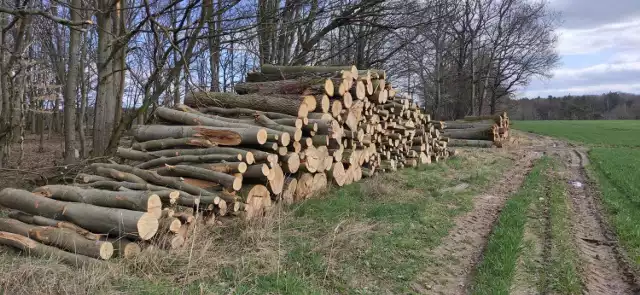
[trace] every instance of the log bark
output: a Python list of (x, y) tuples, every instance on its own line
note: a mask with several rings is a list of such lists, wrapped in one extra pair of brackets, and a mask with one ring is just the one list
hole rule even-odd
[(239, 154), (234, 155), (218, 154), (207, 154), (203, 155), (186, 155), (174, 157), (166, 157), (158, 158), (139, 164), (134, 167), (142, 169), (147, 169), (159, 167), (165, 165), (174, 165), (182, 163), (205, 163), (228, 162), (233, 162), (242, 160), (242, 156)]
[(472, 122), (464, 121), (451, 121), (439, 122), (435, 122), (435, 126), (440, 127), (437, 125), (444, 126), (439, 128), (443, 129), (458, 129), (481, 128), (485, 128), (489, 129), (496, 123), (490, 120), (488, 121), (476, 121)]
[(236, 155), (240, 155), (242, 156), (241, 160), (244, 160), (249, 165), (254, 163), (255, 159), (252, 153), (245, 149), (229, 147), (208, 147), (210, 148), (188, 149), (180, 149), (162, 150), (151, 152), (149, 153), (156, 157), (174, 157), (188, 155), (202, 155), (215, 154)]
[(152, 140), (144, 142), (138, 142), (133, 144), (132, 148), (136, 150), (145, 151), (149, 151), (162, 150), (171, 148), (194, 147), (213, 147), (214, 143), (205, 138), (186, 137), (188, 138), (165, 138), (156, 140)]
[(49, 218), (69, 221), (94, 233), (107, 234), (137, 238), (147, 240), (154, 236), (158, 228), (158, 219), (151, 214), (130, 210), (100, 207), (88, 204), (59, 201), (43, 197), (26, 191), (7, 188), (0, 192), (0, 205), (9, 208), (22, 211), (30, 214), (43, 216)]
[(220, 163), (213, 163), (193, 164), (193, 166), (213, 171), (218, 172), (229, 174), (240, 173), (246, 173), (248, 165), (244, 162), (222, 162)]
[(100, 181), (112, 181), (113, 179), (109, 177), (105, 177), (96, 175), (87, 174), (83, 173), (79, 173), (76, 177), (76, 179), (78, 179), (83, 183), (90, 183)]
[(25, 223), (41, 226), (54, 227), (62, 228), (72, 230), (86, 238), (95, 241), (100, 240), (102, 236), (91, 232), (72, 223), (29, 214), (19, 211), (11, 211), (8, 215), (9, 218), (15, 219)]
[(45, 245), (37, 242), (31, 239), (17, 234), (6, 232), (0, 232), (0, 244), (12, 247), (27, 253), (29, 255), (45, 258), (52, 258), (57, 259), (67, 264), (78, 267), (91, 268), (97, 267), (101, 264), (100, 260), (81, 255), (66, 252), (57, 248)]
[(306, 117), (310, 109), (303, 100), (294, 100), (284, 97), (257, 95), (258, 94), (239, 95), (228, 93), (204, 92), (196, 92), (190, 93), (185, 97), (184, 103), (189, 106), (193, 107), (202, 106), (217, 106), (227, 108), (249, 108), (262, 111), (273, 112), (279, 112), (297, 117)]
[(95, 173), (101, 176), (121, 181), (129, 182), (133, 183), (146, 184), (146, 181), (145, 181), (141, 178), (135, 175), (128, 173), (119, 171), (114, 169), (106, 168), (97, 168), (96, 170), (95, 168)]
[(256, 121), (258, 124), (267, 128), (279, 131), (286, 132), (292, 137), (294, 141), (299, 141), (302, 136), (302, 132), (300, 128), (296, 128), (291, 126), (281, 125), (270, 119), (264, 115), (256, 115)]
[(306, 95), (327, 94), (334, 89), (330, 79), (319, 77), (321, 78), (305, 78), (290, 80), (286, 80), (262, 82), (249, 82), (239, 83), (234, 86), (236, 93), (244, 95), (247, 94), (275, 95), (281, 94), (300, 95)]
[(495, 143), (493, 141), (489, 140), (470, 140), (462, 139), (450, 138), (448, 142), (448, 146), (457, 147), (462, 147), (466, 146), (473, 147), (481, 147), (486, 148), (493, 147)]
[(259, 181), (264, 182), (268, 181), (270, 175), (273, 177), (274, 175), (269, 173), (271, 173), (271, 170), (267, 164), (256, 164), (248, 167), (246, 172), (244, 174), (243, 172), (243, 177), (249, 181), (253, 181), (255, 180)]
[(205, 113), (217, 114), (224, 116), (247, 116), (252, 117), (258, 113), (266, 114), (269, 118), (274, 119), (293, 118), (297, 118), (297, 115), (292, 115), (284, 114), (278, 111), (272, 112), (262, 111), (249, 108), (228, 108), (220, 107), (209, 106), (198, 109)]
[(154, 217), (158, 218), (161, 216), (162, 204), (160, 197), (152, 192), (140, 191), (117, 192), (93, 189), (84, 189), (76, 187), (61, 185), (49, 185), (35, 189), (33, 193), (52, 199), (69, 202), (76, 202), (94, 205), (104, 207), (125, 209), (150, 213)]
[(27, 237), (44, 244), (62, 249), (72, 253), (105, 260), (109, 259), (113, 255), (114, 249), (112, 244), (108, 242), (90, 240), (70, 229), (54, 227), (37, 226), (25, 223), (14, 219), (4, 218), (0, 218), (0, 231), (13, 233)]
[(98, 163), (94, 163), (90, 165), (92, 169), (96, 169), (97, 167), (101, 167), (112, 168), (134, 174), (142, 178), (146, 181), (153, 184), (164, 186), (176, 189), (193, 195), (200, 196), (205, 196), (213, 194), (205, 190), (182, 182), (174, 178), (161, 176), (157, 173), (153, 171), (149, 171), (125, 165), (113, 164)]
[(233, 146), (243, 144), (262, 144), (266, 142), (267, 136), (267, 132), (265, 129), (256, 127), (246, 128), (229, 128), (217, 127), (195, 126), (176, 126), (154, 125), (145, 125), (132, 128), (132, 133), (137, 141), (164, 140), (168, 140), (172, 138), (201, 137), (215, 144), (224, 145), (229, 145)]
[(249, 128), (253, 127), (252, 124), (226, 121), (221, 120), (217, 120), (213, 118), (202, 115), (172, 109), (164, 107), (158, 107), (155, 111), (155, 115), (164, 120), (183, 125), (199, 126), (198, 125), (214, 127), (231, 128)]
[(465, 139), (486, 140), (493, 140), (494, 136), (491, 129), (483, 128), (471, 128), (467, 129), (444, 129), (443, 136), (456, 139)]
[(189, 177), (209, 181), (217, 183), (229, 189), (238, 190), (242, 187), (242, 176), (236, 176), (197, 167), (184, 165), (177, 165), (175, 166), (168, 166), (158, 169), (157, 173), (164, 176), (172, 176)]
[(116, 152), (116, 156), (117, 156), (123, 159), (135, 161), (147, 161), (152, 159), (155, 158), (155, 157), (147, 153), (143, 152), (139, 150), (131, 149), (120, 147), (119, 146)]

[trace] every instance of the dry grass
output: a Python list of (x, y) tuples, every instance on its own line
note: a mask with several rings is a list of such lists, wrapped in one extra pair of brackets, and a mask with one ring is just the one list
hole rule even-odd
[[(148, 250), (132, 261), (112, 260), (103, 268), (92, 270), (78, 270), (54, 261), (17, 257), (13, 250), (0, 255), (5, 262), (0, 267), (0, 283), (8, 293), (35, 294), (236, 294), (342, 294), (355, 292), (374, 293), (406, 293), (408, 283), (423, 266), (429, 250), (438, 244), (441, 237), (446, 235), (454, 217), (468, 209), (472, 195), (502, 170), (508, 161), (502, 161), (494, 154), (488, 152), (416, 169), (406, 169), (401, 172), (381, 175), (339, 189), (331, 188), (303, 202), (289, 206), (275, 205), (267, 218), (249, 223), (237, 222), (214, 227), (198, 226), (184, 248), (173, 251)], [(440, 192), (441, 188), (453, 186), (462, 182), (473, 185), (468, 191), (456, 195)]]

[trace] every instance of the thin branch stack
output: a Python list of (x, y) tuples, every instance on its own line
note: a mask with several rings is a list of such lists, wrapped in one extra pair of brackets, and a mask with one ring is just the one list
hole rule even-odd
[(506, 112), (489, 116), (467, 116), (462, 120), (438, 122), (437, 125), (444, 129), (444, 136), (449, 137), (448, 146), (455, 147), (467, 146), (476, 147), (490, 147), (494, 146), (501, 147), (503, 143), (509, 136), (509, 119)]
[[(154, 245), (168, 249), (181, 248), (197, 220), (211, 225), (235, 217), (250, 219), (263, 216), (275, 201), (290, 203), (308, 198), (323, 190), (330, 183), (341, 186), (384, 172), (430, 163), (448, 157), (447, 139), (441, 137), (443, 125), (431, 120), (411, 99), (401, 96), (386, 80), (386, 72), (379, 70), (358, 71), (355, 67), (290, 67), (263, 65), (262, 71), (249, 74), (246, 82), (236, 85), (237, 94), (205, 92), (191, 93), (185, 99), (185, 104), (173, 108), (157, 107), (155, 124), (136, 126), (130, 131), (134, 141), (130, 148), (119, 147), (116, 153), (120, 163), (95, 163), (90, 166), (91, 173), (79, 174), (74, 185), (51, 185), (38, 188), (32, 192), (10, 189), (0, 191), (0, 205), (16, 210), (7, 220), (0, 219), (0, 243), (35, 253), (63, 252), (61, 259), (84, 265), (108, 259), (113, 253), (130, 257), (140, 251), (140, 245)], [(74, 260), (68, 254), (84, 258)]]

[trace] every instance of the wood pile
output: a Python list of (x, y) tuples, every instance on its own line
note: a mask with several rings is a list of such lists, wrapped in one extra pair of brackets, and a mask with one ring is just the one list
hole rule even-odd
[(448, 138), (448, 146), (453, 147), (469, 146), (474, 147), (490, 147), (494, 146), (501, 147), (503, 143), (509, 136), (509, 119), (506, 112), (489, 116), (467, 116), (462, 120), (438, 122), (435, 124), (444, 129), (443, 135)]
[(79, 173), (73, 185), (48, 185), (32, 191), (6, 189), (0, 192), (0, 206), (16, 210), (0, 221), (0, 243), (39, 255), (55, 256), (74, 265), (90, 265), (114, 256), (132, 257), (149, 245), (166, 249), (182, 248), (196, 223), (219, 224), (235, 218), (251, 219), (265, 215), (276, 200), (288, 204), (308, 198), (321, 191), (329, 184), (343, 186), (375, 174), (430, 163), (447, 157), (453, 152), (447, 148), (447, 139), (442, 137), (442, 124), (433, 121), (411, 100), (398, 94), (381, 70), (358, 70), (354, 67), (290, 67), (263, 65), (262, 71), (249, 74), (246, 82), (235, 85), (237, 94), (200, 92), (188, 94), (183, 104), (173, 108), (159, 107), (155, 109), (155, 124), (135, 126), (130, 133), (134, 140), (131, 146), (118, 148), (115, 162), (90, 164), (90, 173)]

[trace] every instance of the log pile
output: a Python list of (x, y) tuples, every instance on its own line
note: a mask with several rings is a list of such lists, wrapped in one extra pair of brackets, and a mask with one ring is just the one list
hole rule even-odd
[(453, 147), (471, 146), (472, 147), (490, 147), (494, 146), (501, 147), (503, 143), (509, 136), (509, 119), (506, 112), (489, 116), (467, 116), (462, 120), (438, 122), (435, 124), (444, 129), (444, 136), (448, 138), (448, 146)]
[(252, 219), (263, 216), (277, 200), (287, 204), (309, 198), (329, 185), (344, 186), (375, 174), (438, 161), (450, 155), (442, 124), (433, 121), (411, 99), (401, 96), (386, 80), (386, 72), (379, 70), (358, 70), (354, 67), (288, 67), (263, 65), (261, 72), (249, 73), (246, 82), (235, 85), (236, 94), (200, 92), (187, 94), (184, 104), (173, 108), (159, 107), (155, 109), (155, 124), (135, 126), (130, 133), (134, 140), (132, 146), (118, 148), (115, 162), (90, 164), (90, 172), (78, 174), (74, 185), (50, 185), (38, 188), (32, 192), (10, 189), (0, 191), (0, 205), (15, 210), (5, 219), (0, 219), (0, 243), (40, 255), (54, 255), (65, 261), (81, 266), (94, 264), (114, 256), (132, 257), (149, 245), (167, 249), (181, 248), (196, 223), (219, 224), (234, 218)]

